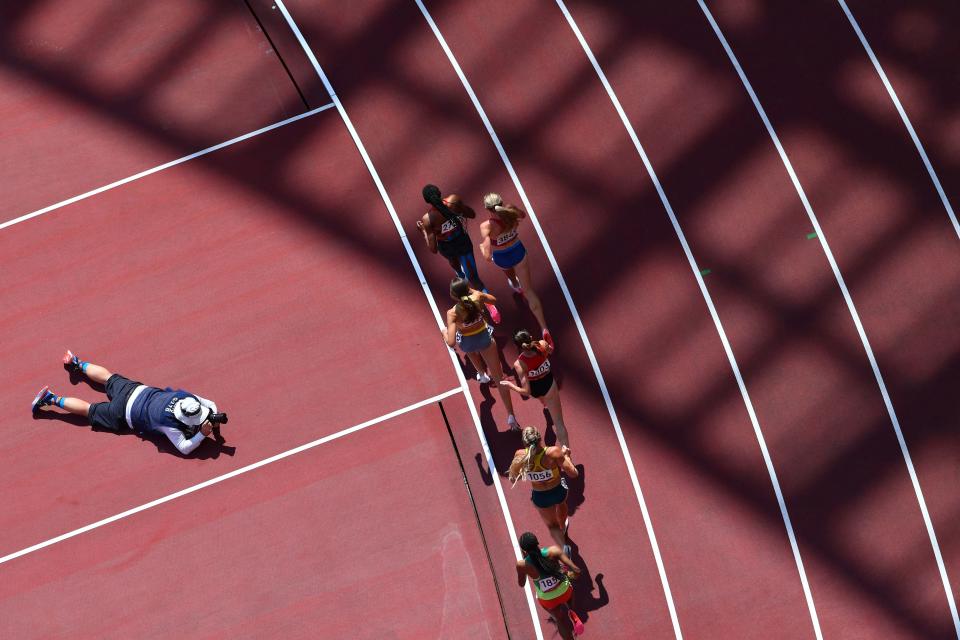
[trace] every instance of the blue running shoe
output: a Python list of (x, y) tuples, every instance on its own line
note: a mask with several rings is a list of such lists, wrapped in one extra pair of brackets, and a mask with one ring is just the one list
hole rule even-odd
[(32, 405), (32, 412), (35, 413), (40, 410), (41, 407), (45, 406), (52, 405), (57, 395), (50, 391), (49, 386), (44, 386), (37, 394), (33, 400)]

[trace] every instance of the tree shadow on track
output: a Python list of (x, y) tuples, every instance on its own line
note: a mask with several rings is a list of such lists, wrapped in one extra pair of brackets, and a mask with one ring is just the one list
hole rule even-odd
[[(942, 637), (948, 630), (931, 621), (829, 535), (827, 525), (860, 500), (879, 479), (902, 472), (903, 465), (886, 417), (860, 419), (863, 435), (837, 448), (824, 468), (788, 496), (801, 545), (838, 571), (847, 584), (903, 624), (925, 637)], [(0, 63), (4, 69), (126, 127), (132, 135), (165, 146), (178, 157), (220, 141), (201, 131), (172, 128), (148, 108), (155, 81), (183, 65), (191, 42), (237, 8), (234, 3), (220, 2), (183, 34), (180, 47), (166, 52), (139, 80), (112, 93), (71, 72), (72, 58), (97, 55), (89, 47), (109, 31), (105, 22), (85, 39), (84, 49), (67, 52), (64, 65), (20, 54), (7, 36), (47, 2), (7, 3), (0, 35)], [(608, 382), (615, 406), (647, 435), (765, 519), (772, 529), (783, 528), (768, 486), (717, 459), (697, 436), (713, 407), (738, 394), (729, 377), (703, 390), (681, 415), (666, 415), (652, 402), (610, 375)], [(570, 285), (582, 315), (601, 308), (638, 256), (678, 251), (676, 237), (663, 220), (661, 203), (650, 188), (598, 194), (597, 209), (616, 212), (631, 210), (654, 212), (660, 222), (614, 216), (592, 220), (600, 229), (599, 238), (634, 237), (629, 251), (613, 252), (591, 241), (561, 260), (582, 272)], [(807, 337), (826, 347), (852, 378), (865, 388), (874, 384), (861, 353), (823, 328), (820, 320), (838, 297), (832, 281), (799, 305), (764, 287), (729, 258), (695, 247), (698, 260), (716, 271), (710, 287), (741, 291), (753, 303), (779, 318), (776, 331), (741, 366), (748, 380), (759, 380), (802, 327)], [(270, 161), (257, 163), (226, 153), (205, 157), (204, 166), (272, 201), (376, 265), (397, 255), (395, 238), (378, 239), (356, 233), (354, 223), (282, 180), (286, 165), (297, 157), (304, 142), (294, 140), (284, 149), (273, 148), (267, 139), (248, 143)], [(696, 223), (695, 211), (733, 177), (737, 162), (721, 173), (707, 174), (701, 167), (717, 165), (717, 149), (743, 157), (770, 144), (754, 113), (741, 111), (696, 138), (660, 176), (684, 225)], [(807, 95), (778, 96), (782, 103), (798, 105), (782, 114), (776, 127), (824, 127), (848, 155), (912, 194), (909, 206), (926, 211), (938, 204), (928, 188), (914, 189), (894, 162), (870, 151), (878, 140), (902, 135), (901, 125), (868, 119), (835, 91), (842, 82), (842, 65), (829, 61), (837, 71), (824, 94), (833, 116), (827, 124), (815, 122), (801, 109)], [(653, 11), (642, 3), (606, 3), (619, 18), (611, 43), (597, 55), (610, 70), (640, 37), (692, 55), (718, 76), (730, 75), (729, 63), (705, 23), (675, 3), (659, 3)], [(585, 67), (544, 101), (525, 123), (498, 130), (512, 158), (536, 163), (557, 182), (595, 193), (596, 178), (580, 174), (575, 166), (540, 151), (540, 138), (565, 111), (556, 106), (574, 102), (585, 82), (596, 82), (592, 70)], [(884, 369), (897, 406), (908, 419), (910, 447), (917, 448), (941, 436), (952, 418), (948, 404), (958, 372), (956, 358), (915, 382)], [(363, 28), (345, 39), (326, 32), (336, 43), (330, 60), (350, 60), (353, 69), (378, 68), (377, 60), (390, 59), (425, 31), (419, 14), (397, 4), (371, 17)], [(401, 98), (424, 105), (429, 117), (471, 129), (479, 125), (472, 107), (456, 86), (447, 94), (398, 65), (393, 76), (375, 79)], [(916, 232), (914, 218), (882, 234), (845, 274), (852, 290)], [(517, 434), (497, 429), (490, 389), (483, 387), (480, 419), (497, 467), (484, 473), (484, 483), (492, 484), (492, 472), (504, 474), (519, 443)], [(499, 158), (491, 154), (457, 178), (457, 190), (478, 194), (504, 175)], [(742, 59), (759, 59), (782, 36), (775, 30), (760, 29), (738, 36), (733, 46)], [(569, 318), (549, 270), (540, 268), (536, 288), (542, 291), (548, 319)], [(332, 77), (347, 106), (373, 82), (363, 72)], [(556, 356), (559, 371), (567, 371), (570, 384), (592, 386), (593, 371), (562, 351)], [(684, 340), (701, 308), (681, 314), (659, 330), (663, 341)], [(946, 67), (937, 87), (953, 87), (934, 95), (938, 109), (946, 110), (957, 104), (956, 85)], [(764, 8), (782, 24), (802, 18), (800, 4), (766, 3)], [(445, 266), (430, 258), (424, 265), (437, 300), (446, 300), (437, 287), (450, 279)], [(773, 81), (780, 70), (760, 66), (746, 69), (761, 91), (763, 81)], [(276, 109), (276, 121), (302, 110), (302, 105), (293, 101)], [(85, 427), (83, 418), (43, 413), (37, 419), (56, 419)], [(397, 167), (418, 150), (388, 149)], [(574, 352), (577, 339), (568, 322), (554, 331), (568, 339)], [(896, 52), (879, 29), (869, 29), (868, 38)], [(420, 196), (392, 194), (404, 212)], [(178, 455), (165, 438), (156, 443), (158, 451)], [(609, 600), (598, 574), (599, 606)], [(194, 455), (218, 456), (207, 442)], [(897, 62), (922, 65), (900, 52)], [(439, 167), (435, 180), (444, 185), (447, 175)], [(829, 56), (828, 47), (804, 55)], [(408, 274), (396, 268), (396, 279), (408, 281)], [(571, 486), (571, 514), (578, 497)], [(380, 167), (386, 175), (397, 169)], [(526, 304), (515, 301), (522, 314)]]

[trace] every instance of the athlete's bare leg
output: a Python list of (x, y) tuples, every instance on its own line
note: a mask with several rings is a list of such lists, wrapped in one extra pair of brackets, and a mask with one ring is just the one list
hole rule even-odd
[(541, 329), (548, 329), (543, 312), (541, 303), (539, 298), (533, 289), (529, 269), (528, 259), (525, 257), (519, 264), (515, 265), (514, 269), (517, 279), (522, 287), (530, 309), (540, 325)]
[(561, 445), (569, 447), (570, 445), (567, 431), (564, 423), (559, 393), (555, 379), (548, 393), (540, 399), (549, 412), (554, 423), (554, 427), (558, 441)]
[(483, 358), (486, 363), (491, 380), (491, 384), (495, 386), (508, 413), (508, 422), (511, 422), (509, 418), (513, 418), (515, 424), (514, 409), (512, 402), (511, 391), (506, 387), (499, 384), (503, 376), (503, 372), (500, 360), (500, 356), (498, 347), (495, 341), (491, 340), (491, 344), (482, 352)]

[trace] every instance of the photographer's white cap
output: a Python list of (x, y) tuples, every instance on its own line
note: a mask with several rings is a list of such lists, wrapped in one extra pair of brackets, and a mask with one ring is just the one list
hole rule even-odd
[(199, 426), (207, 419), (211, 411), (208, 407), (201, 405), (196, 398), (190, 397), (186, 397), (181, 399), (174, 405), (173, 412), (177, 420), (187, 425), (194, 426)]

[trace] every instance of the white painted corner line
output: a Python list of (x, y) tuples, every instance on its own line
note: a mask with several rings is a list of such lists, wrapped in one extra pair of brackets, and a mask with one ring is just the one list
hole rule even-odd
[(444, 399), (461, 392), (461, 388), (455, 388), (434, 396), (310, 442), (192, 486), (71, 531), (13, 553), (0, 557), (0, 565), (7, 562), (141, 512), (249, 472), (302, 452), (343, 437)]
[(145, 177), (230, 146), (319, 113), (333, 107), (333, 102), (325, 105), (244, 134), (223, 142), (149, 169), (81, 194), (5, 222), (0, 223), (0, 230), (45, 214)]
[[(415, 271), (425, 296), (434, 314), (439, 328), (445, 328), (440, 311), (430, 291), (423, 272), (414, 252), (394, 206), (370, 157), (352, 122), (317, 59), (298, 26), (285, 6), (282, 0), (274, 0), (314, 68), (340, 114), (368, 170), (395, 225), (409, 259)], [(478, 412), (456, 355), (452, 348), (448, 350), (453, 367), (460, 384), (460, 389), (467, 403), (489, 469), (492, 477), (512, 547), (517, 558), (522, 557), (518, 544), (518, 538), (492, 454), (482, 428)], [(543, 640), (543, 634), (537, 609), (529, 589), (524, 589), (529, 611), (537, 640)]]
[(876, 359), (853, 301), (822, 229), (785, 150), (743, 69), (720, 28), (703, 0), (697, 0), (703, 12), (731, 61), (766, 128), (777, 150), (811, 222), (834, 274), (863, 345), (882, 396), (904, 460), (930, 540), (941, 578), (957, 636), (960, 639), (960, 619), (941, 551), (913, 463), (897, 416)]
[(678, 639), (682, 637), (669, 585), (649, 513), (623, 433), (597, 360), (568, 287), (533, 207), (506, 152), (487, 115), (443, 35), (421, 0), (415, 0), (461, 82), (486, 128), (514, 184), (545, 251), (576, 325), (599, 386), (622, 451), (631, 481), (636, 494), (659, 573), (676, 635)]
[(768, 472), (798, 571), (814, 631), (818, 640), (822, 640), (822, 634), (816, 609), (799, 548), (780, 484), (757, 417), (745, 383), (726, 333), (697, 263), (683, 231), (654, 169), (632, 125), (611, 85), (571, 14), (562, 0), (556, 1), (604, 87), (643, 163), (653, 183), (664, 208), (672, 224), (707, 306), (736, 380)]
[(951, 204), (942, 186), (938, 176), (898, 96), (883, 69), (878, 59), (855, 18), (844, 0), (838, 0), (839, 4), (857, 35), (896, 108), (925, 166), (958, 237), (960, 239), (960, 224)]

